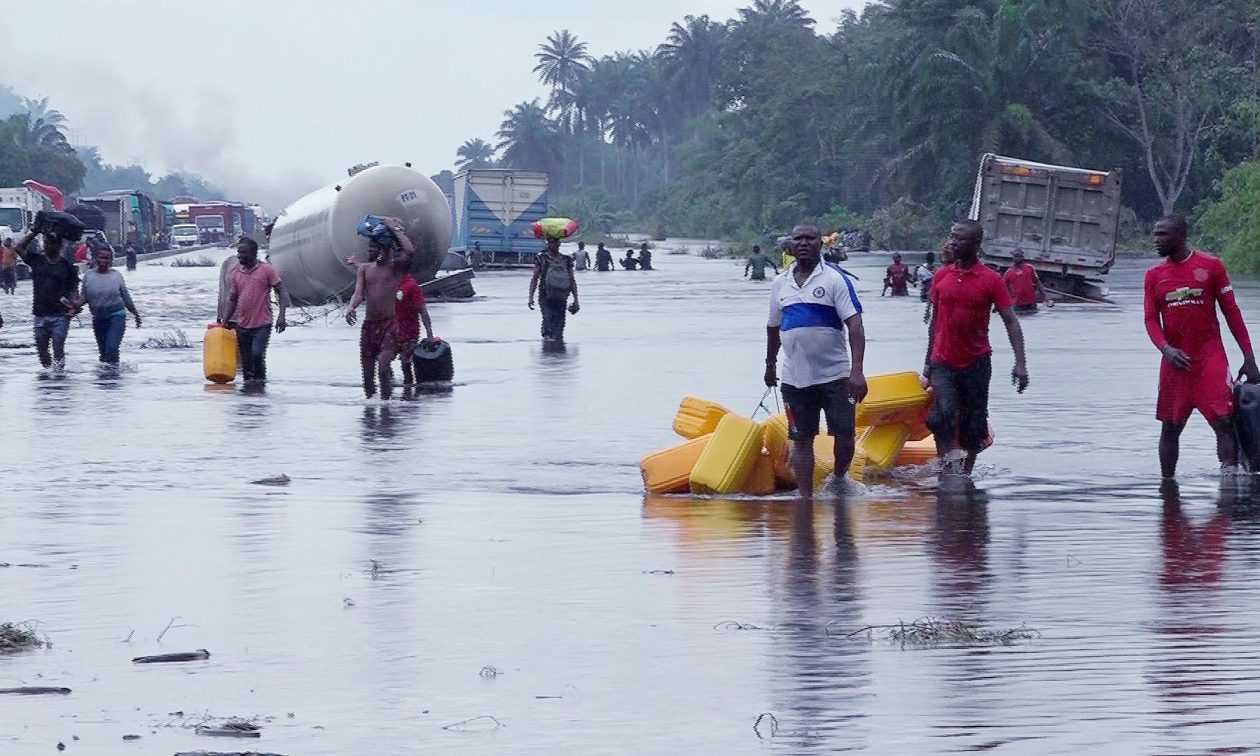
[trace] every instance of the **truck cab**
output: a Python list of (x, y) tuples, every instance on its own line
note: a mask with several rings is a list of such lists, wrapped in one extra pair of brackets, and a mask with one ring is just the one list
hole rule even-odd
[(172, 227), (172, 243), (177, 247), (185, 247), (194, 246), (200, 243), (199, 229), (196, 224), (177, 224)]

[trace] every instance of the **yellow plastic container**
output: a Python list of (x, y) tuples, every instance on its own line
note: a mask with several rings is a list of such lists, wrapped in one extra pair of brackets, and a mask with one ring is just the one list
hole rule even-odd
[(854, 458), (850, 466), (850, 475), (856, 480), (863, 480), (867, 474), (886, 470), (892, 466), (905, 445), (911, 429), (907, 424), (893, 424), (868, 428), (857, 441)]
[(928, 463), (937, 457), (937, 452), (935, 440), (931, 435), (921, 440), (908, 440), (894, 462), (894, 466), (920, 466)]
[(752, 470), (742, 488), (743, 493), (760, 496), (772, 494), (777, 490), (777, 484), (773, 461), (769, 453), (762, 451), (757, 458)]
[(835, 471), (835, 448), (834, 437), (820, 433), (814, 440), (813, 448), (815, 457), (815, 462), (813, 480), (815, 488), (819, 487), (824, 479)]
[(912, 424), (928, 401), (928, 395), (921, 383), (919, 374), (912, 372), (903, 372), (871, 376), (868, 380), (868, 395), (856, 408), (856, 425), (860, 427), (872, 427), (895, 424)]
[(762, 429), (760, 424), (750, 419), (732, 414), (726, 414), (720, 421), (690, 475), (690, 488), (693, 493), (704, 494), (725, 494), (739, 491), (751, 473), (762, 448)]
[(207, 329), (203, 345), (203, 363), (205, 379), (217, 383), (229, 383), (235, 380), (238, 361), (236, 334), (232, 330), (217, 324), (210, 324)]
[(790, 464), (790, 456), (791, 442), (789, 438), (789, 425), (785, 412), (770, 417), (762, 424), (763, 434), (763, 444), (771, 460), (772, 468), (776, 478), (781, 483), (788, 486), (795, 486), (795, 477)]
[(688, 492), (691, 473), (712, 436), (706, 435), (643, 457), (640, 464), (645, 490), (656, 494)]
[(721, 418), (729, 414), (729, 410), (713, 402), (695, 397), (688, 396), (683, 399), (676, 414), (673, 426), (674, 431), (683, 438), (694, 439), (714, 432)]

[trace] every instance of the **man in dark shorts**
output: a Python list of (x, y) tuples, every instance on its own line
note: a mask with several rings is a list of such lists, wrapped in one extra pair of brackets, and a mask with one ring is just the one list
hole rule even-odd
[(1180, 436), (1193, 410), (1197, 409), (1209, 423), (1217, 437), (1218, 459), (1224, 468), (1237, 464), (1237, 451), (1233, 425), (1234, 401), (1229, 385), (1230, 372), (1216, 313), (1218, 305), (1244, 357), (1242, 371), (1250, 382), (1260, 382), (1260, 372), (1254, 357), (1249, 334), (1222, 261), (1204, 252), (1189, 249), (1186, 222), (1181, 215), (1164, 216), (1155, 226), (1153, 241), (1163, 261), (1148, 270), (1145, 277), (1145, 323), (1149, 337), (1164, 356), (1161, 365), (1156, 417), (1162, 423), (1159, 452), (1162, 477), (1173, 478), (1178, 460)]
[(855, 405), (866, 396), (867, 386), (863, 371), (865, 340), (860, 304), (851, 279), (837, 267), (821, 262), (821, 229), (813, 222), (800, 222), (792, 231), (792, 245), (795, 262), (773, 281), (767, 331), (766, 386), (778, 385), (777, 360), (781, 344), (784, 352), (782, 395), (788, 408), (790, 438), (794, 441), (791, 459), (800, 497), (804, 500), (812, 498), (815, 460), (812, 443), (819, 431), (820, 411), (826, 415), (828, 433), (835, 438), (835, 480), (842, 480), (851, 463), (855, 446)]
[[(990, 312), (996, 309), (1006, 328), (1015, 356), (1011, 380), (1021, 394), (1028, 386), (1023, 334), (1013, 310), (1011, 297), (1001, 276), (978, 260), (983, 231), (978, 221), (962, 220), (953, 225), (946, 253), (951, 262), (936, 272), (931, 285), (932, 312), (924, 374), (935, 394), (927, 425), (934, 435), (944, 472), (972, 474), (977, 454), (985, 447), (988, 431), (988, 398), (992, 369), (988, 332)], [(954, 452), (959, 448), (966, 454), (961, 461)]]

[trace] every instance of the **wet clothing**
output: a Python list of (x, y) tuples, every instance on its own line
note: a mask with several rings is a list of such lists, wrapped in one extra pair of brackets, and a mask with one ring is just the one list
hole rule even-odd
[[(765, 270), (767, 266), (774, 267), (773, 262), (763, 254), (756, 254), (749, 258), (746, 264), (746, 273), (750, 271), (750, 280), (757, 281), (764, 281), (766, 277)], [(776, 275), (778, 271), (776, 267)]]
[(125, 251), (126, 269), (130, 271), (137, 269), (137, 252), (134, 247), (128, 246)]
[[(560, 254), (557, 259), (553, 261), (548, 253), (541, 253), (536, 257), (535, 270), (537, 271), (540, 301), (553, 300), (565, 302), (572, 292), (574, 281), (573, 276), (574, 260), (566, 255)], [(562, 274), (565, 269), (568, 273), (567, 277)]]
[(914, 275), (914, 279), (918, 285), (921, 301), (929, 301), (930, 297), (932, 280), (937, 267), (934, 265), (930, 268), (926, 263), (918, 266)]
[(33, 334), (37, 343), (50, 339), (57, 344), (63, 344), (68, 336), (69, 320), (68, 315), (53, 315), (49, 316), (35, 315), (33, 321)]
[(889, 287), (892, 296), (908, 296), (908, 285), (911, 277), (911, 273), (908, 266), (903, 263), (899, 262), (891, 265), (886, 269), (885, 286)]
[(1011, 267), (1004, 275), (1004, 280), (1011, 295), (1014, 305), (1018, 308), (1032, 308), (1035, 312), (1038, 301), (1038, 286), (1039, 280), (1036, 271), (1032, 266), (1025, 264)]
[(0, 268), (0, 288), (6, 289), (11, 291), (15, 289), (17, 281), (17, 271), (16, 266), (7, 268)]
[(393, 318), (388, 319), (364, 320), (361, 325), (360, 348), (360, 357), (362, 361), (376, 360), (383, 351), (395, 351), (398, 338), (397, 320)]
[(795, 278), (796, 263), (774, 279), (771, 290), (768, 326), (779, 328), (784, 355), (782, 378), (784, 384), (802, 388), (849, 378), (851, 364), (844, 325), (846, 321), (863, 312), (851, 279), (836, 266), (820, 261), (802, 285), (797, 285)]
[(631, 271), (637, 270), (639, 263), (638, 259), (628, 256), (621, 260), (620, 263), (624, 269)]
[(652, 270), (652, 252), (648, 249), (645, 248), (640, 251), (639, 258), (639, 266), (641, 270)]
[(798, 441), (809, 440), (818, 435), (820, 428), (820, 412), (826, 417), (828, 436), (853, 438), (855, 434), (855, 402), (851, 395), (847, 377), (837, 380), (805, 387), (797, 387), (786, 383), (782, 384), (782, 395), (787, 408), (790, 439)]
[(993, 309), (1002, 311), (1012, 306), (1011, 297), (1001, 276), (980, 262), (963, 271), (954, 262), (937, 270), (932, 282), (931, 301), (935, 307), (935, 326), (930, 362), (943, 364), (955, 370), (966, 368), (992, 353), (988, 335), (990, 314)]
[(614, 269), (614, 264), (612, 256), (608, 250), (601, 248), (596, 251), (595, 260), (595, 268), (597, 271), (604, 272)]
[(83, 283), (83, 296), (87, 303), (94, 319), (125, 313), (135, 309), (123, 276), (119, 271), (111, 270), (103, 274), (94, 269), (84, 272)]
[(1181, 424), (1187, 421), (1192, 410), (1197, 409), (1209, 422), (1233, 413), (1233, 396), (1228, 386), (1229, 368), (1216, 311), (1219, 306), (1234, 337), (1246, 355), (1253, 354), (1247, 328), (1237, 304), (1226, 269), (1219, 259), (1204, 252), (1195, 251), (1182, 263), (1167, 259), (1148, 270), (1145, 279), (1145, 322), (1149, 337), (1158, 349), (1170, 345), (1187, 353), (1192, 363), (1188, 370), (1179, 370), (1165, 359), (1161, 363), (1156, 417), (1161, 421)]
[(408, 273), (403, 278), (399, 285), (395, 305), (395, 319), (397, 323), (398, 337), (400, 342), (417, 341), (419, 337), (420, 325), (420, 313), (426, 302), (422, 289), (414, 277)]
[(79, 284), (79, 269), (62, 254), (52, 261), (45, 254), (28, 252), (22, 257), (30, 268), (33, 287), (33, 299), (32, 314), (39, 317), (61, 317), (67, 315), (67, 306), (60, 301), (62, 298), (73, 299), (77, 296)]
[(579, 249), (574, 255), (575, 266), (577, 270), (588, 270), (590, 263), (590, 254), (584, 249)]
[(94, 334), (98, 348), (100, 362), (111, 364), (117, 364), (120, 360), (120, 346), (127, 326), (126, 311), (119, 311), (112, 314), (99, 317), (93, 317), (92, 324)]
[(927, 425), (936, 438), (955, 439), (959, 447), (968, 452), (978, 453), (985, 448), (988, 431), (988, 397), (992, 371), (991, 356), (986, 354), (964, 368), (956, 368), (943, 362), (932, 361), (930, 379), (933, 395), (933, 404), (927, 420)]
[(563, 340), (567, 316), (566, 303), (561, 300), (542, 298), (539, 303), (542, 317), (541, 336), (545, 339)]
[(252, 329), (272, 325), (273, 319), (270, 295), (272, 289), (280, 283), (280, 276), (269, 263), (259, 262), (251, 269), (239, 264), (231, 274), (231, 286), (237, 297), (237, 305), (234, 315), (234, 320), (241, 328)]
[(261, 381), (266, 380), (266, 353), (273, 326), (269, 323), (265, 325), (253, 328), (236, 328), (238, 347), (242, 368), (243, 381)]

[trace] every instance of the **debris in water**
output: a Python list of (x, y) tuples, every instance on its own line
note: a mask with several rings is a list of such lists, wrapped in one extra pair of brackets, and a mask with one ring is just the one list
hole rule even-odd
[(193, 661), (206, 660), (211, 656), (207, 649), (198, 649), (197, 651), (191, 652), (181, 652), (137, 657), (132, 659), (133, 663), (145, 664), (154, 663), (186, 662)]
[(176, 624), (178, 620), (182, 619), (182, 617), (176, 616), (171, 618), (166, 627), (159, 634), (155, 640), (160, 643), (167, 632), (173, 629), (184, 628), (189, 627), (189, 625), (183, 624)]
[(49, 687), (27, 686), (28, 687), (4, 688), (0, 688), (0, 695), (4, 694), (21, 695), (67, 695), (72, 692), (70, 688), (62, 687)]
[(887, 640), (902, 646), (909, 645), (928, 646), (946, 644), (985, 645), (1009, 645), (1015, 642), (1040, 638), (1041, 634), (1038, 630), (1022, 625), (1007, 629), (988, 629), (971, 622), (930, 617), (924, 617), (909, 623), (901, 622), (891, 625), (872, 625), (846, 634), (844, 638), (852, 638), (865, 634), (868, 640), (873, 639), (875, 631), (881, 631)]
[(150, 337), (140, 344), (140, 349), (190, 349), (192, 347), (185, 333), (181, 329), (177, 328), (170, 331), (164, 331), (161, 335)]
[(656, 569), (652, 570), (643, 570), (641, 573), (651, 575), (671, 575), (675, 574), (675, 570), (663, 569)]
[(140, 740), (142, 737), (141, 735), (133, 734), (126, 734), (122, 736), (122, 740), (127, 742)]
[[(779, 720), (771, 712), (766, 712), (759, 715), (756, 719), (753, 726), (754, 733), (761, 739), (768, 737), (777, 737), (780, 726)], [(766, 724), (767, 731), (764, 736), (762, 730), (763, 720)]]
[(747, 631), (760, 630), (764, 631), (773, 630), (773, 627), (764, 627), (753, 624), (745, 624), (734, 621), (725, 621), (714, 625), (714, 631), (732, 631), (730, 630)]
[(252, 481), (250, 484), (268, 486), (286, 486), (292, 481), (286, 473), (271, 477)]
[(261, 738), (261, 729), (251, 722), (235, 719), (227, 721), (218, 727), (210, 727), (200, 726), (195, 728), (195, 733), (199, 735), (215, 737)]
[(488, 665), (482, 668), (479, 672), (480, 677), (487, 679), (492, 679), (504, 673), (496, 667)]
[(0, 623), (0, 653), (10, 652), (36, 648), (47, 644), (41, 640), (35, 631), (35, 625), (31, 622), (22, 622), (20, 623)]
[(495, 717), (488, 715), (482, 715), (443, 726), (441, 730), (468, 731), (485, 731), (494, 730), (506, 726)]
[(343, 601), (344, 608), (352, 608), (356, 606), (356, 602), (352, 598), (346, 597), (342, 599)]
[(24, 568), (46, 568), (50, 565), (39, 563), (25, 563), (13, 564), (5, 562), (0, 562), (0, 568), (9, 568), (13, 567)]
[[(177, 258), (169, 262), (169, 267), (174, 268), (207, 268), (218, 267), (220, 264), (208, 256), (201, 256), (199, 257)], [(165, 266), (164, 262), (155, 262), (149, 264), (160, 266)]]
[(251, 751), (245, 752), (240, 751), (232, 752), (223, 752), (195, 751), (189, 752), (178, 752), (173, 756), (284, 756), (283, 754)]

